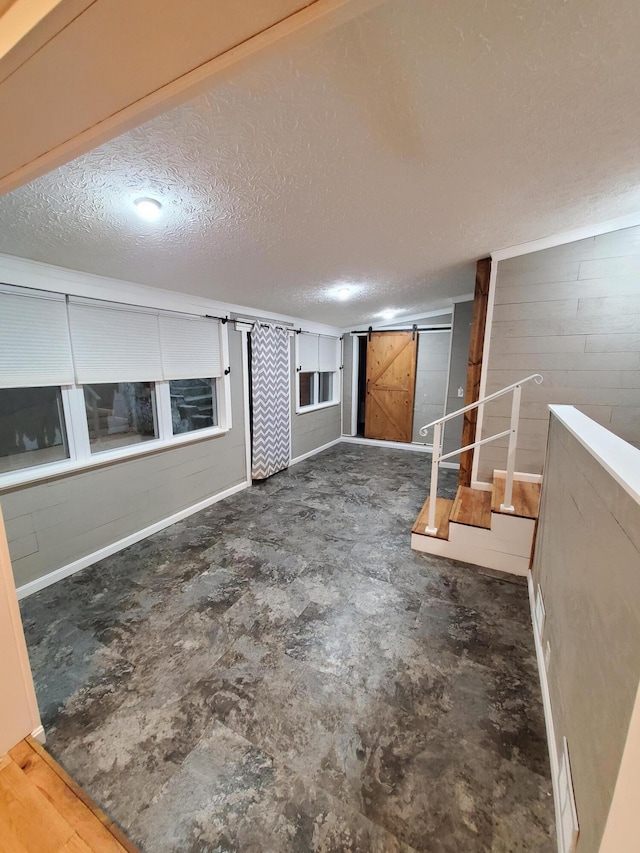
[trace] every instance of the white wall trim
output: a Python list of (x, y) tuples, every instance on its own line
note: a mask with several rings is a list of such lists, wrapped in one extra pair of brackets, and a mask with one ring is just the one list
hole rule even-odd
[(531, 618), (539, 677), (540, 681), (550, 763), (551, 777), (554, 803), (557, 844), (558, 853), (562, 853), (561, 820), (559, 793), (557, 786), (559, 771), (559, 765), (552, 710), (550, 693), (542, 643), (542, 639), (538, 634), (535, 617), (535, 592), (532, 572), (530, 570), (527, 575)]
[(492, 491), (493, 487), (491, 483), (486, 482), (472, 479), (471, 482), (471, 488), (476, 489), (482, 491)]
[[(523, 482), (538, 483), (543, 483), (543, 475), (533, 474), (525, 472), (514, 472), (514, 480)], [(472, 479), (471, 484), (471, 488), (483, 491), (493, 491), (493, 483)], [(499, 469), (494, 469), (494, 477), (506, 477), (506, 471)]]
[[(524, 472), (520, 472), (514, 471), (514, 480), (522, 482), (535, 483), (541, 484), (543, 481), (543, 475)], [(498, 469), (494, 469), (494, 477), (501, 478), (506, 478), (507, 470)]]
[(246, 477), (247, 485), (252, 486), (252, 460), (251, 429), (250, 418), (251, 412), (250, 407), (249, 376), (250, 367), (249, 363), (248, 342), (248, 332), (243, 330), (241, 333), (241, 343), (242, 351), (241, 355), (242, 375), (243, 399), (244, 427), (245, 457)]
[[(342, 435), (340, 440), (345, 443), (350, 443), (404, 450), (426, 453), (432, 453), (433, 447), (430, 445), (415, 443), (409, 443), (372, 439), (356, 436), (350, 436)], [(459, 470), (459, 463), (441, 462), (439, 467), (447, 469)]]
[(291, 459), (288, 466), (290, 467), (316, 455), (336, 445), (341, 442), (342, 438), (337, 438), (302, 455)]
[(205, 499), (109, 545), (102, 548), (45, 575), (21, 586), (17, 590), (18, 600), (22, 599), (51, 585), (115, 553), (152, 535), (157, 532), (247, 488), (248, 483), (244, 481)]
[(44, 728), (41, 724), (35, 729), (31, 733), (31, 737), (33, 737), (36, 741), (42, 745), (46, 744), (46, 736)]
[(536, 252), (573, 242), (640, 225), (640, 212), (601, 223), (585, 226), (565, 232), (515, 246), (505, 248), (491, 252), (491, 258), (496, 261)]
[(352, 336), (352, 379), (350, 392), (351, 396), (351, 422), (350, 427), (352, 436), (357, 436), (358, 414), (358, 406), (359, 402), (358, 397), (359, 372), (360, 368), (359, 338), (356, 336)]

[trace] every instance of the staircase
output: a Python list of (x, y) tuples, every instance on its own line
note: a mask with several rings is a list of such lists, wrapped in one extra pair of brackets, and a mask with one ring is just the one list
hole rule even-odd
[(529, 569), (539, 505), (541, 484), (514, 479), (512, 495), (513, 512), (502, 510), (506, 481), (506, 472), (494, 472), (492, 491), (459, 485), (455, 500), (436, 497), (436, 533), (427, 533), (431, 498), (427, 499), (412, 529), (411, 547), (415, 550), (520, 575), (526, 575)]
[[(439, 464), (444, 460), (503, 437), (509, 436), (506, 471), (494, 471), (492, 488), (475, 488), (459, 485), (455, 500), (441, 498), (427, 499), (412, 529), (411, 547), (415, 550), (520, 575), (526, 575), (529, 570), (539, 509), (541, 484), (537, 476), (515, 473), (519, 416), (522, 386), (531, 381), (539, 384), (544, 380), (539, 374), (535, 374), (427, 425), (419, 431), (425, 437), (430, 427), (434, 429), (430, 495), (437, 495)], [(510, 428), (446, 454), (442, 453), (441, 435), (443, 423), (508, 393), (513, 393)]]

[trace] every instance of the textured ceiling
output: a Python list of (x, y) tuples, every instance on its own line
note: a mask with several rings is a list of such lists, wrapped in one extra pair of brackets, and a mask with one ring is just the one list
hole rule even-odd
[[(223, 85), (0, 199), (0, 251), (83, 270), (343, 326), (371, 319), (386, 307), (408, 314), (443, 306), (449, 298), (472, 290), (474, 260), (493, 250), (640, 210), (640, 112), (636, 104), (640, 72), (640, 11), (635, 0), (508, 0), (480, 3), (475, 0), (394, 0), (314, 40), (291, 43), (277, 54), (259, 58)], [(165, 206), (161, 221), (147, 225), (135, 217), (131, 201), (141, 195), (155, 195)], [(344, 281), (358, 290), (347, 303), (335, 303), (330, 291)]]

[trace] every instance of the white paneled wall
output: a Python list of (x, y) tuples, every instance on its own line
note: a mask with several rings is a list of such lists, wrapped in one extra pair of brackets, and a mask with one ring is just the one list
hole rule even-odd
[(425, 439), (419, 435), (419, 429), (426, 424), (443, 416), (447, 397), (447, 385), (451, 339), (451, 329), (443, 331), (423, 332), (419, 334), (416, 373), (413, 430), (413, 441), (425, 443)]

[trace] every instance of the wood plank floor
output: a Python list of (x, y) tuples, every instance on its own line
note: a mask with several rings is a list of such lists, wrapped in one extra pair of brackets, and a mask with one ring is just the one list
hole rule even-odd
[(31, 738), (26, 738), (0, 759), (0, 850), (4, 853), (108, 853), (139, 853), (137, 849), (41, 746)]
[[(453, 500), (442, 498), (436, 498), (436, 523), (437, 531), (436, 538), (444, 539), (448, 539), (449, 533), (449, 521), (454, 502)], [(432, 535), (425, 533), (425, 528), (428, 524), (429, 504), (430, 498), (427, 498), (412, 530), (413, 533), (417, 533), (425, 535)]]
[(490, 492), (459, 485), (450, 520), (454, 522), (487, 529), (491, 529), (491, 494)]
[[(540, 483), (533, 483), (514, 480), (512, 500), (515, 512), (508, 514), (534, 519), (538, 519), (541, 488)], [(503, 502), (506, 482), (504, 477), (494, 477), (492, 496), (492, 510), (500, 513), (500, 504)]]

